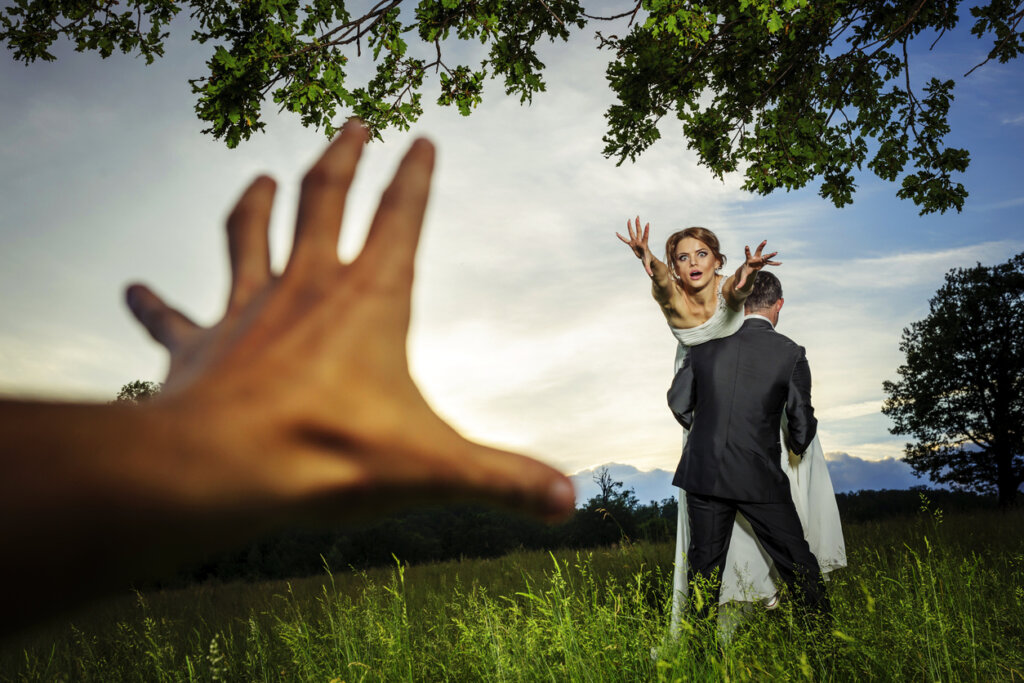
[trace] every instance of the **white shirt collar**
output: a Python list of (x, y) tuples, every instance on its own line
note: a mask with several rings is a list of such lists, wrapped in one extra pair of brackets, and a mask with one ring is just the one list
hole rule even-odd
[[(757, 314), (748, 314), (745, 316), (745, 320), (758, 319), (765, 320), (771, 324), (771, 320), (764, 316)], [(772, 326), (774, 330), (774, 325), (772, 325)]]

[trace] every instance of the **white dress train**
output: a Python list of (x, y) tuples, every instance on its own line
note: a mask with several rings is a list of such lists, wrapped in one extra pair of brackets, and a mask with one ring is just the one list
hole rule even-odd
[[(794, 502), (808, 543), (827, 579), (828, 572), (846, 565), (845, 544), (833, 487), (819, 440), (816, 435), (803, 458), (787, 453), (782, 454), (782, 468), (789, 478)], [(770, 600), (777, 592), (779, 579), (769, 555), (762, 548), (746, 519), (738, 513), (733, 529), (720, 591), (720, 604), (735, 601), (750, 602)], [(722, 295), (723, 277), (719, 284), (717, 309), (712, 317), (700, 326), (686, 329), (670, 328), (679, 343), (676, 356), (675, 373), (681, 367), (690, 347), (714, 339), (731, 335), (743, 324), (744, 314), (730, 309)], [(678, 514), (673, 586), (671, 633), (677, 634), (688, 591), (686, 553), (690, 543), (689, 523), (685, 492), (680, 488), (678, 496)], [(684, 429), (682, 442), (684, 446), (687, 433)]]

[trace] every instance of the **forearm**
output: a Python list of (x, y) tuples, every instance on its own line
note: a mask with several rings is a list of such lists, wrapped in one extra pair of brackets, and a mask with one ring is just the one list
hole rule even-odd
[[(748, 270), (745, 264), (739, 267), (734, 275), (728, 279), (726, 285), (723, 289), (723, 294), (729, 306), (734, 310), (742, 310), (745, 302), (752, 290), (757, 275), (757, 271)], [(736, 285), (742, 281), (742, 287)], [(744, 282), (744, 274), (746, 277)]]
[(652, 275), (651, 276), (653, 298), (662, 305), (666, 305), (671, 299), (674, 285), (672, 274), (668, 266), (656, 258), (652, 257), (651, 262)]
[[(734, 283), (744, 282), (742, 286), (734, 287), (734, 291), (737, 297), (742, 301), (746, 299), (752, 292), (758, 271), (750, 269), (745, 263), (738, 267), (734, 276)], [(746, 270), (746, 278), (743, 277)]]
[(13, 628), (92, 597), (128, 586), (131, 580), (153, 576), (160, 570), (203, 555), (214, 546), (223, 522), (205, 506), (189, 499), (185, 485), (189, 463), (188, 433), (164, 410), (113, 406), (0, 402), (0, 461), (4, 470), (0, 482), (0, 537), (9, 559), (0, 568), (0, 603), (5, 604), (5, 628)]

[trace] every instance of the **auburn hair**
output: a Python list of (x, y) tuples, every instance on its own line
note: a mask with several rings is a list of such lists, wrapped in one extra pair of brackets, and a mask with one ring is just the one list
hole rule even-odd
[(718, 238), (712, 231), (704, 227), (694, 226), (676, 232), (669, 236), (666, 242), (666, 262), (669, 266), (673, 274), (677, 277), (675, 251), (679, 242), (686, 238), (693, 238), (705, 244), (724, 268), (727, 259), (721, 252)]

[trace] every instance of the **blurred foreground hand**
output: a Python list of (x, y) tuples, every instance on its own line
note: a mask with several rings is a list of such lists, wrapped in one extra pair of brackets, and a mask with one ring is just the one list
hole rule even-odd
[(564, 475), (529, 457), (485, 447), (465, 440), (432, 411), (409, 376), (406, 348), (415, 255), (430, 188), (435, 148), (423, 139), (413, 143), (383, 195), (361, 254), (350, 264), (339, 263), (337, 244), (346, 197), (368, 134), (356, 121), (349, 122), (303, 179), (292, 253), (283, 274), (271, 273), (267, 234), (275, 188), (274, 180), (260, 176), (247, 188), (226, 222), (233, 280), (224, 318), (211, 328), (201, 328), (140, 284), (128, 288), (128, 306), (172, 358), (165, 388), (157, 398), (135, 408), (0, 401), (0, 532), (5, 555), (0, 580), (7, 630), (91, 597), (287, 524), (332, 521), (381, 513), (414, 503), (485, 501), (551, 520), (568, 516), (574, 507), (573, 487)]

